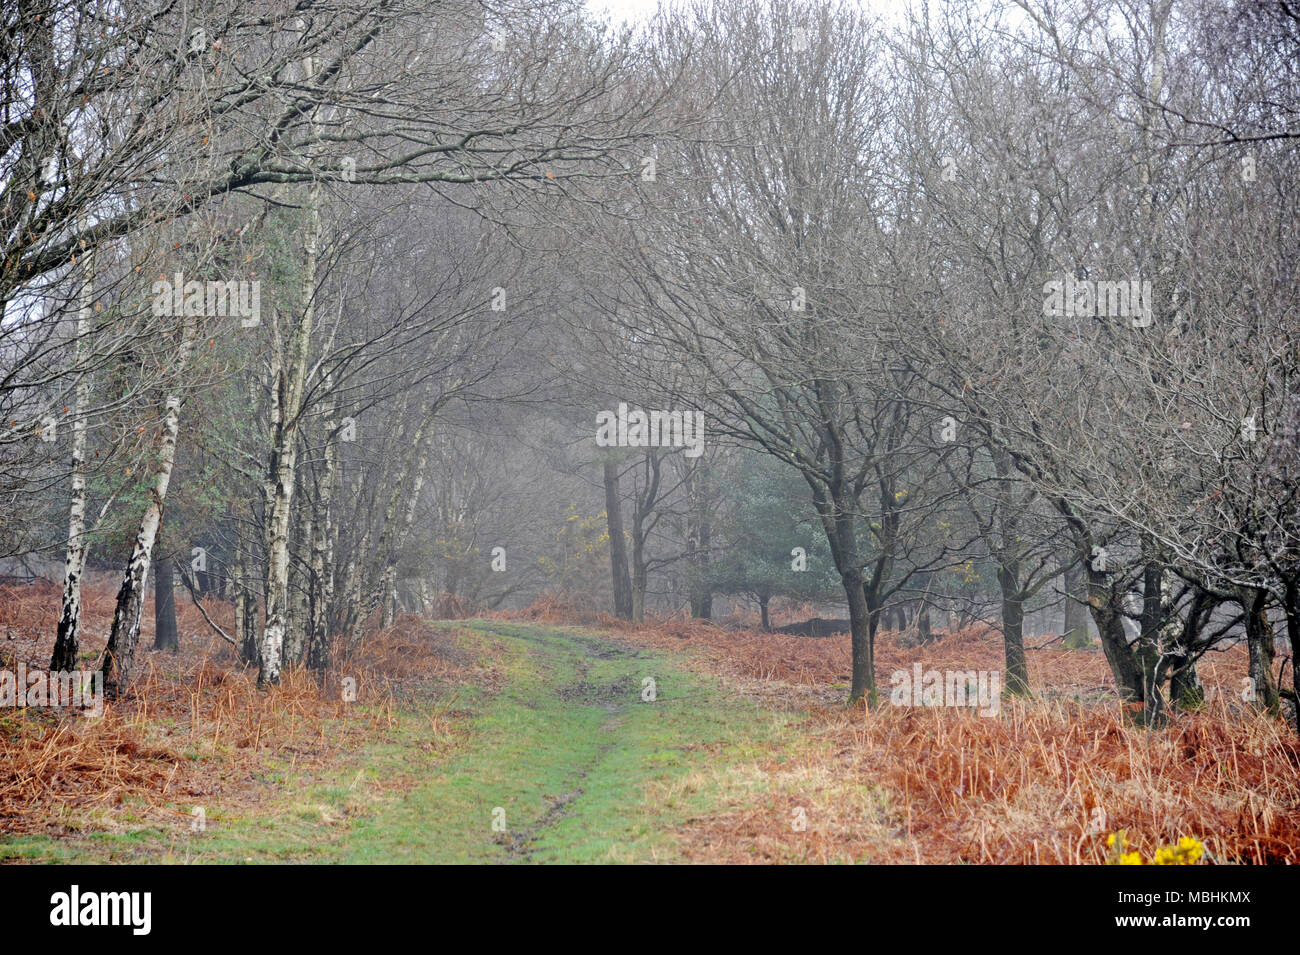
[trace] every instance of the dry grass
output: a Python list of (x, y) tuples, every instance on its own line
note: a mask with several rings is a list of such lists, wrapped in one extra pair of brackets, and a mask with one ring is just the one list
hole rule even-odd
[[(266, 795), (264, 776), (271, 765), (309, 766), (374, 737), (392, 725), (395, 709), (438, 684), (489, 683), (500, 676), (463, 651), (450, 636), (410, 616), (368, 637), (356, 660), (342, 660), (330, 682), (321, 685), (305, 670), (290, 670), (274, 693), (257, 691), (255, 671), (240, 664), (229, 646), (212, 634), (187, 596), (177, 598), (180, 653), (152, 653), (152, 605), (146, 604), (137, 675), (127, 699), (106, 706), (101, 718), (43, 709), (0, 709), (0, 832), (112, 831), (165, 822), (187, 828), (191, 817), (175, 805), (253, 804)], [(0, 668), (48, 666), (57, 619), (59, 591), (48, 584), (0, 586)], [(91, 668), (102, 650), (112, 612), (114, 580), (105, 576), (88, 582), (85, 594), (84, 666)], [(214, 600), (207, 611), (229, 628), (234, 610)], [(345, 676), (355, 681), (356, 705), (344, 701), (340, 683)]]
[[(545, 600), (507, 618), (598, 627), (636, 644), (685, 651), (692, 666), (721, 677), (731, 688), (769, 706), (798, 713), (802, 743), (751, 763), (719, 765), (670, 784), (673, 789), (708, 788), (721, 793), (722, 809), (685, 826), (680, 834), (687, 857), (710, 862), (801, 861), (1095, 863), (1104, 859), (1104, 834), (1121, 829), (1144, 856), (1185, 834), (1198, 837), (1216, 862), (1300, 863), (1300, 746), (1284, 722), (1246, 712), (1235, 696), (1247, 663), (1241, 648), (1214, 655), (1201, 668), (1215, 701), (1200, 713), (1179, 715), (1168, 728), (1149, 732), (1126, 722), (1101, 653), (1047, 648), (1028, 653), (1034, 701), (1005, 701), (997, 719), (954, 708), (845, 708), (850, 656), (848, 637), (811, 639), (676, 619), (639, 626)], [(274, 694), (257, 692), (253, 678), (184, 598), (178, 601), (182, 653), (140, 652), (141, 673), (131, 695), (95, 719), (41, 710), (0, 710), (0, 832), (109, 831), (162, 823), (188, 827), (184, 805), (253, 804), (266, 795), (265, 771), (273, 763), (312, 764), (385, 731), (395, 709), (426, 692), (431, 679), (446, 685), (499, 681), (500, 669), (466, 653), (452, 638), (410, 617), (368, 639), (362, 661), (342, 661), (337, 674), (355, 678), (361, 710), (342, 702), (337, 682), (324, 686), (295, 671)], [(50, 585), (0, 585), (0, 666), (45, 667), (57, 619), (58, 590)], [(1001, 636), (985, 628), (968, 628), (924, 647), (905, 647), (888, 631), (877, 639), (877, 680), (885, 688), (894, 669), (1002, 669)], [(99, 651), (111, 616), (114, 579), (105, 577), (87, 584), (86, 650)], [(208, 612), (228, 626), (231, 608), (213, 603)], [(141, 647), (153, 643), (149, 607)], [(806, 832), (792, 825), (796, 808), (807, 818)]]
[[(638, 644), (686, 651), (692, 664), (765, 704), (799, 711), (807, 745), (714, 783), (731, 792), (728, 811), (692, 823), (682, 834), (693, 857), (710, 861), (838, 861), (1080, 864), (1104, 861), (1106, 834), (1122, 829), (1146, 859), (1160, 846), (1189, 834), (1203, 841), (1214, 862), (1300, 863), (1300, 744), (1284, 721), (1246, 712), (1236, 693), (1248, 667), (1243, 647), (1209, 655), (1200, 670), (1213, 701), (1199, 713), (1178, 715), (1167, 729), (1151, 731), (1133, 726), (1121, 709), (1102, 653), (1046, 648), (1028, 652), (1033, 701), (1004, 701), (998, 719), (957, 708), (844, 707), (851, 657), (848, 637), (812, 639), (675, 619), (637, 626), (602, 615), (572, 614), (553, 602), (542, 602), (513, 617), (602, 627)], [(919, 662), (928, 670), (1003, 669), (1000, 633), (974, 626), (922, 647), (903, 647), (892, 631), (878, 635), (876, 681), (886, 693), (890, 673)], [(796, 831), (791, 814), (801, 806), (807, 818), (807, 831)]]
[(1190, 834), (1203, 841), (1212, 857), (1222, 862), (1273, 863), (1300, 861), (1300, 746), (1281, 722), (1264, 718), (1239, 718), (1222, 710), (1181, 717), (1170, 729), (1153, 732), (1131, 726), (1114, 707), (1012, 701), (995, 720), (956, 710), (882, 707), (878, 712), (823, 712), (816, 714), (821, 732), (840, 746), (841, 771), (864, 783), (880, 782), (897, 800), (908, 841), (923, 861), (1074, 864), (1102, 862), (1106, 833), (1125, 828), (1134, 847), (1149, 858), (1159, 846)]

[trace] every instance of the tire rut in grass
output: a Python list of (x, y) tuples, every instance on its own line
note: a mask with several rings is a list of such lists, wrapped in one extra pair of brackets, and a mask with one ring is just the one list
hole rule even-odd
[[(537, 851), (536, 843), (539, 837), (568, 813), (568, 807), (584, 793), (580, 786), (553, 799), (532, 826), (518, 832), (507, 835), (500, 840), (505, 849), (506, 857), (502, 862), (529, 862)], [(583, 772), (578, 774), (578, 778), (585, 778), (587, 774)]]
[[(622, 723), (619, 716), (640, 697), (641, 681), (635, 673), (635, 661), (646, 657), (641, 651), (609, 642), (595, 635), (565, 630), (551, 635), (524, 627), (499, 626), (475, 621), (468, 628), (521, 642), (529, 646), (537, 661), (539, 674), (546, 674), (547, 687), (568, 707), (603, 710), (600, 732), (609, 735), (609, 741), (582, 759), (578, 759), (562, 785), (564, 791), (555, 796), (545, 796), (543, 809), (527, 826), (498, 835), (496, 842), (504, 852), (499, 862), (506, 864), (531, 862), (542, 849), (539, 843), (562, 819), (582, 812), (580, 800), (585, 793), (586, 780), (598, 772), (607, 755), (617, 743), (617, 734)], [(602, 670), (600, 675), (593, 678), (592, 669)]]
[(556, 692), (560, 699), (567, 703), (590, 706), (598, 706), (608, 711), (620, 709), (631, 699), (635, 698), (639, 691), (640, 684), (634, 676), (626, 674), (610, 682), (593, 682), (582, 679), (556, 687)]

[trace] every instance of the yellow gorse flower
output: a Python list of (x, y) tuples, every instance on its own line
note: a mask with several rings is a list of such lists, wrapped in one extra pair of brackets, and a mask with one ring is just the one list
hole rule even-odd
[[(1195, 865), (1201, 862), (1205, 851), (1203, 843), (1191, 836), (1184, 836), (1175, 844), (1159, 848), (1149, 863), (1155, 865)], [(1106, 842), (1109, 851), (1106, 864), (1115, 865), (1141, 865), (1145, 863), (1139, 851), (1125, 852), (1129, 845), (1125, 830), (1108, 835)]]
[(1158, 850), (1152, 864), (1161, 865), (1191, 865), (1198, 864), (1204, 854), (1204, 845), (1191, 836), (1185, 836), (1175, 845), (1163, 847)]

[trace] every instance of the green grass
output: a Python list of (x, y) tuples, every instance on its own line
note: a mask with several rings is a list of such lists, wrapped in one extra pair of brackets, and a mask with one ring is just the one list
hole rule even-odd
[[(0, 858), (36, 861), (319, 862), (363, 863), (671, 861), (679, 857), (673, 832), (680, 823), (706, 812), (722, 795), (717, 786), (698, 781), (718, 777), (723, 764), (751, 762), (774, 741), (790, 742), (788, 719), (726, 692), (708, 678), (685, 671), (670, 654), (641, 650), (583, 631), (483, 621), (446, 624), (464, 632), (466, 640), (492, 640), (506, 647), (506, 682), (495, 694), (470, 697), (468, 734), (449, 756), (428, 746), (431, 705), (400, 713), (394, 730), (309, 775), (286, 766), (275, 767), (277, 799), (254, 812), (226, 813), (210, 807), (205, 832), (196, 834), (145, 829), (120, 835), (87, 835), (0, 840)], [(654, 678), (658, 699), (642, 702), (642, 680)], [(504, 810), (504, 832), (492, 828), (496, 809)]]

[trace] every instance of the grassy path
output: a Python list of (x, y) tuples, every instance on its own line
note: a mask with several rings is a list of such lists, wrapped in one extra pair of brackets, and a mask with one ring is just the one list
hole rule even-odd
[[(499, 690), (468, 702), (473, 718), (451, 754), (428, 745), (430, 714), (420, 708), (400, 714), (387, 738), (345, 754), (311, 776), (286, 770), (273, 778), (275, 796), (260, 806), (210, 810), (206, 831), (194, 834), (146, 828), (123, 834), (0, 841), (0, 858), (35, 861), (320, 862), (360, 863), (673, 861), (682, 857), (676, 827), (736, 795), (727, 767), (750, 766), (776, 743), (792, 743), (788, 717), (765, 710), (682, 668), (669, 654), (639, 649), (584, 631), (489, 621), (465, 621), (454, 624), (464, 645), (491, 640), (506, 647), (506, 681)], [(651, 679), (656, 698), (644, 700)]]
[[(671, 826), (708, 807), (708, 793), (674, 790), (672, 783), (698, 769), (719, 752), (744, 759), (754, 740), (769, 737), (776, 728), (773, 718), (676, 667), (663, 655), (639, 651), (593, 635), (529, 626), (479, 622), (470, 626), (505, 642), (513, 651), (507, 684), (485, 710), (465, 751), (434, 773), (399, 804), (357, 826), (340, 847), (341, 861), (524, 861), (549, 862), (644, 861), (675, 858)], [(642, 700), (645, 680), (654, 680), (655, 702)]]

